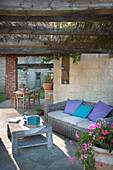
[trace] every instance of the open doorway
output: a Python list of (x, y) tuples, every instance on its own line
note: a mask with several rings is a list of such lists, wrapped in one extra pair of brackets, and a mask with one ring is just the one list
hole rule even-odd
[(35, 87), (35, 89), (40, 89), (41, 87), (41, 74), (42, 73), (38, 72), (36, 74)]

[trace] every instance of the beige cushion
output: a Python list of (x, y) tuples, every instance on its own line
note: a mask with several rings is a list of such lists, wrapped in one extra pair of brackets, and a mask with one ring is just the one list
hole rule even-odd
[(49, 116), (58, 120), (61, 120), (65, 117), (69, 116), (69, 115), (65, 113), (61, 113), (63, 112), (63, 110), (59, 110), (57, 111), (49, 112), (48, 115)]
[(69, 115), (68, 116), (63, 118), (62, 121), (75, 125), (76, 125), (80, 122), (84, 122), (89, 120), (88, 119), (84, 119), (82, 118)]
[(89, 120), (89, 121), (84, 122), (80, 122), (76, 125), (81, 128), (86, 129), (92, 124), (95, 124), (95, 122)]

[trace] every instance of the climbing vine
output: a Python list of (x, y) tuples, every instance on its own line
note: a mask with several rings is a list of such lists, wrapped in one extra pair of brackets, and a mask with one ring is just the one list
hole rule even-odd
[[(59, 60), (60, 59), (62, 55), (60, 54), (56, 54), (58, 55), (52, 55), (54, 56), (47, 55), (46, 58), (43, 58), (40, 64), (40, 65), (46, 63), (50, 62), (52, 60)], [(78, 63), (79, 60), (80, 62), (81, 58), (81, 54), (70, 54), (69, 57), (73, 59), (73, 63)]]

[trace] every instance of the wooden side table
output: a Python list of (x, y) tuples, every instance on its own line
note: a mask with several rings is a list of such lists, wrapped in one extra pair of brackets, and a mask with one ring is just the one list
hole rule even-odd
[[(47, 144), (47, 148), (50, 149), (52, 148), (53, 144), (52, 131), (52, 127), (48, 124), (45, 122), (41, 122), (47, 127), (45, 127), (36, 133), (34, 134), (35, 133), (28, 135), (26, 135), (23, 130), (20, 126), (19, 123), (7, 123), (7, 127), (8, 137), (11, 137), (12, 145), (12, 151), (13, 155), (16, 154), (18, 154), (20, 148), (32, 147), (33, 146), (43, 145)], [(43, 134), (46, 133), (46, 137), (42, 136), (42, 134)]]

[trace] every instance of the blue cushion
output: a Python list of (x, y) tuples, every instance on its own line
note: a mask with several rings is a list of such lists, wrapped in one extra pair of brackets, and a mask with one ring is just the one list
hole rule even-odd
[(79, 108), (76, 110), (74, 114), (71, 115), (73, 116), (77, 116), (78, 117), (85, 118), (89, 115), (93, 108), (94, 107), (88, 106), (84, 106), (82, 103)]

